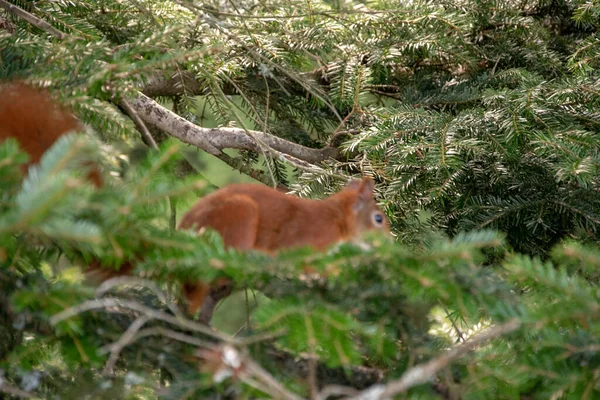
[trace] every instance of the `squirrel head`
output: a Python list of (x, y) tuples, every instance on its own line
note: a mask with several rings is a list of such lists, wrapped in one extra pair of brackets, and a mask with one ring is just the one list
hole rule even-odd
[(346, 200), (346, 214), (349, 220), (347, 223), (352, 237), (357, 238), (367, 231), (378, 231), (386, 234), (391, 235), (389, 223), (383, 211), (377, 206), (374, 196), (374, 181), (369, 177), (362, 178), (364, 179), (351, 181), (339, 194)]

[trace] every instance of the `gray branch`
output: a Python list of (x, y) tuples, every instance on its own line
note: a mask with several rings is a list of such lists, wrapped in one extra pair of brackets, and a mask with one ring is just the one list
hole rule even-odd
[(249, 131), (250, 135), (242, 128), (202, 128), (177, 115), (159, 104), (141, 92), (138, 97), (129, 101), (132, 107), (144, 122), (154, 125), (170, 135), (188, 144), (193, 145), (215, 156), (219, 156), (225, 148), (243, 150), (260, 151), (260, 147), (254, 138), (274, 150), (312, 164), (318, 163), (337, 155), (337, 150), (330, 147), (319, 149), (309, 148), (280, 138), (276, 136), (258, 131)]

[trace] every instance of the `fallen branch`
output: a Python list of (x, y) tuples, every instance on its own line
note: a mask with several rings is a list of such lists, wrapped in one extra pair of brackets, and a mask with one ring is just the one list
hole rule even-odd
[(405, 392), (409, 389), (417, 385), (425, 383), (435, 376), (436, 373), (447, 366), (453, 361), (476, 348), (480, 345), (505, 334), (512, 332), (518, 329), (522, 325), (518, 319), (512, 319), (505, 323), (493, 327), (472, 337), (462, 344), (453, 348), (440, 356), (420, 365), (414, 367), (405, 372), (401, 378), (384, 385), (380, 384), (374, 385), (369, 388), (350, 398), (356, 400), (380, 400), (392, 398), (394, 395)]

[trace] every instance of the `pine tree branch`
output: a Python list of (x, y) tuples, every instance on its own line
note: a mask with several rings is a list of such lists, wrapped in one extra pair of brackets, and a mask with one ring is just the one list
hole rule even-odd
[(4, 0), (0, 0), (0, 7), (13, 14), (25, 20), (31, 24), (37, 27), (55, 37), (61, 40), (65, 38), (66, 34), (58, 30), (51, 25), (47, 22), (40, 19), (26, 11)]
[[(273, 184), (272, 180), (264, 171), (252, 168), (241, 160), (241, 158), (237, 157), (232, 157), (222, 151), (220, 154), (215, 156), (233, 168), (270, 187)], [(277, 189), (284, 192), (288, 192), (290, 188), (278, 182)]]
[(515, 331), (521, 326), (521, 322), (517, 319), (513, 319), (500, 325), (495, 326), (474, 336), (462, 344), (453, 348), (444, 354), (423, 364), (414, 367), (405, 372), (401, 378), (384, 385), (375, 385), (361, 392), (357, 395), (351, 398), (357, 400), (379, 400), (392, 398), (392, 396), (405, 392), (415, 386), (426, 382), (435, 376), (436, 373), (447, 366), (453, 361), (483, 344), (502, 335)]
[[(162, 106), (141, 92), (138, 97), (129, 101), (133, 108), (145, 122), (156, 126), (168, 134), (186, 143), (198, 147), (214, 156), (219, 156), (224, 148), (244, 150), (260, 151), (260, 146), (242, 128), (204, 128), (197, 126)], [(308, 163), (315, 164), (337, 155), (337, 149), (329, 147), (318, 149), (309, 148), (260, 131), (250, 131), (251, 135), (269, 147), (277, 151), (291, 156)]]
[[(141, 90), (142, 93), (151, 98), (162, 97), (171, 97), (184, 94), (191, 95), (203, 95), (207, 93), (205, 91), (206, 85), (197, 80), (193, 72), (184, 70), (184, 71), (177, 70), (166, 79), (164, 71), (157, 73), (150, 77), (148, 81)], [(323, 86), (328, 84), (325, 68), (319, 68), (311, 71), (298, 74), (304, 78), (318, 82)], [(235, 95), (239, 94), (235, 86), (228, 82), (223, 82), (222, 91), (228, 95)]]

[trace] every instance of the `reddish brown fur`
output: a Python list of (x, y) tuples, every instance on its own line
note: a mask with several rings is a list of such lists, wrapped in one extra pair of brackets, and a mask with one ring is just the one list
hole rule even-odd
[[(358, 239), (366, 231), (376, 229), (389, 234), (389, 224), (373, 199), (373, 182), (369, 177), (359, 181), (354, 181), (342, 191), (323, 200), (307, 200), (287, 195), (263, 185), (251, 184), (237, 184), (228, 186), (203, 198), (185, 214), (179, 225), (179, 229), (185, 229), (209, 227), (217, 231), (222, 237), (226, 246), (242, 250), (254, 249), (272, 254), (280, 249), (303, 246), (311, 246), (321, 251), (334, 243)], [(188, 312), (195, 313), (208, 294), (207, 283), (186, 286), (186, 294), (188, 298)], [(375, 213), (381, 215), (383, 220), (378, 226), (372, 218)], [(226, 282), (222, 280), (213, 289), (223, 286)]]
[[(83, 127), (75, 117), (67, 110), (56, 102), (47, 91), (39, 89), (18, 81), (0, 83), (0, 142), (10, 138), (16, 139), (23, 151), (29, 154), (29, 162), (22, 167), (25, 175), (31, 165), (39, 162), (45, 151), (49, 149), (61, 136), (70, 132), (82, 131)], [(114, 276), (129, 274), (133, 268), (132, 264), (127, 263), (118, 271), (102, 268), (97, 261), (93, 261), (86, 269), (86, 274), (96, 280), (102, 281)], [(103, 187), (103, 180), (98, 169), (93, 165), (87, 178), (97, 187)], [(86, 167), (91, 165), (91, 161), (85, 163)]]
[[(30, 155), (29, 163), (23, 166), (23, 172), (26, 173), (29, 166), (40, 161), (43, 154), (49, 148), (63, 135), (69, 132), (82, 130), (82, 127), (74, 116), (54, 101), (46, 91), (32, 87), (21, 82), (9, 82), (0, 85), (0, 143), (8, 138), (16, 138), (22, 149)], [(103, 184), (100, 173), (94, 167), (89, 175), (89, 179), (99, 188)]]

